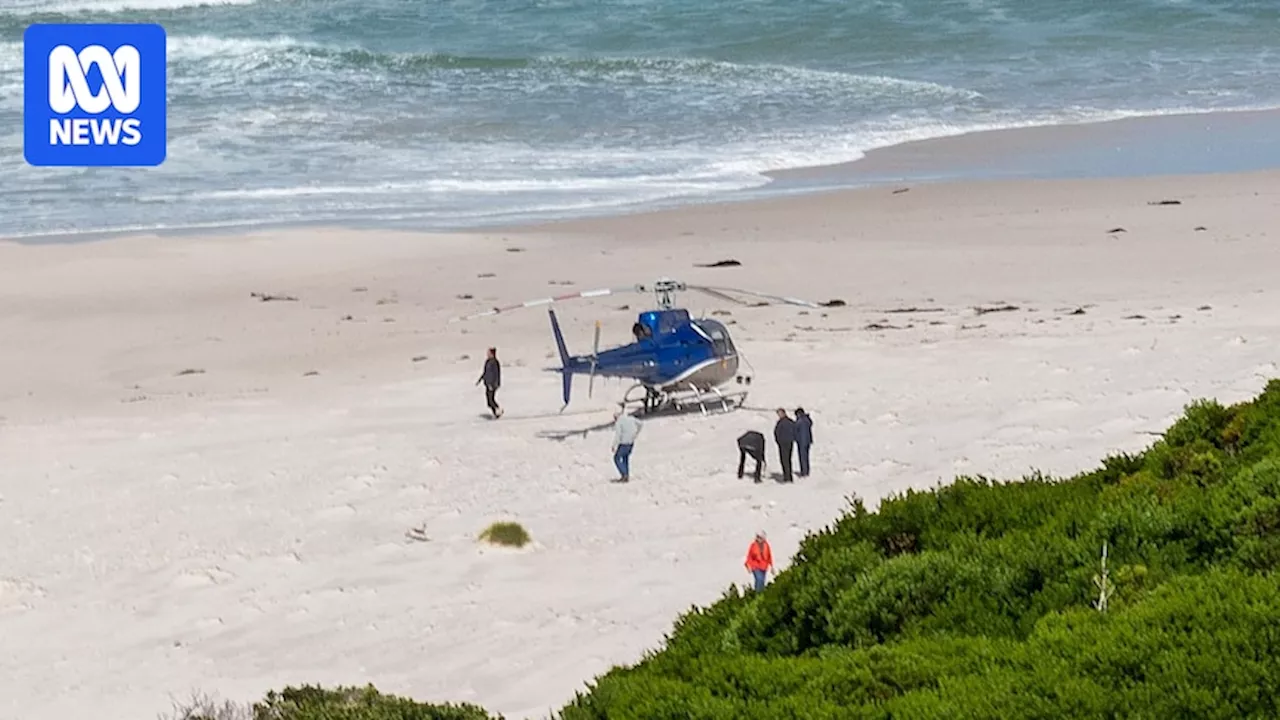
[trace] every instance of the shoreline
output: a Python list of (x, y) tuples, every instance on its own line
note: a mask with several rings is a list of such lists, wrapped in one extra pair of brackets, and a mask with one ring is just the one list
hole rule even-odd
[[(243, 223), (0, 236), (0, 241), (25, 245), (90, 243), (136, 236), (185, 237), (331, 228), (364, 231), (385, 230), (453, 234), (510, 232), (570, 222), (639, 215), (705, 205), (732, 204), (894, 184), (916, 184), (1011, 179), (1067, 179), (1091, 177), (1148, 177), (1248, 172), (1280, 167), (1280, 108), (1244, 108), (1155, 114), (1071, 123), (969, 130), (950, 135), (908, 141), (868, 150), (855, 161), (794, 167), (761, 173), (766, 182), (759, 187), (616, 206), (585, 209), (567, 214), (516, 218), (492, 217), (466, 224), (419, 224), (391, 220), (348, 223), (325, 221), (247, 221)], [(1219, 142), (1198, 155), (1178, 150), (1211, 139)]]
[[(1097, 179), (1150, 179), (1242, 175), (1280, 169), (1280, 107), (1151, 115), (1068, 124), (975, 130), (952, 135), (904, 142), (867, 151), (864, 157), (854, 161), (792, 168), (764, 173), (770, 184), (697, 201), (582, 217), (536, 221), (485, 227), (484, 232), (526, 232), (618, 218), (664, 214), (695, 207), (739, 207), (813, 195), (824, 196), (896, 186), (955, 185), (1024, 181), (1039, 182)], [(1136, 148), (1111, 144), (1118, 140), (1142, 138), (1158, 152), (1172, 144), (1217, 135), (1221, 130), (1235, 150), (1242, 147), (1249, 153), (1247, 161), (1206, 162), (1165, 165), (1165, 171), (1120, 171), (1116, 165), (1090, 172), (1038, 172), (1024, 165), (1049, 153), (1075, 154), (1086, 148), (1094, 153), (1112, 151), (1127, 160)], [(1003, 162), (982, 167), (993, 156)], [(1137, 147), (1140, 153), (1151, 153), (1152, 147)], [(1267, 152), (1256, 152), (1261, 145)]]
[[(909, 181), (954, 182), (981, 179), (1066, 179), (1140, 177), (1239, 173), (1280, 167), (1280, 107), (1135, 116), (1080, 123), (993, 129), (907, 142), (869, 151), (864, 158), (852, 162), (784, 169), (767, 174), (779, 182), (806, 185), (824, 181), (888, 183)], [(1154, 157), (1157, 153), (1174, 156), (1170, 158)], [(1033, 165), (1042, 162), (1046, 170)]]

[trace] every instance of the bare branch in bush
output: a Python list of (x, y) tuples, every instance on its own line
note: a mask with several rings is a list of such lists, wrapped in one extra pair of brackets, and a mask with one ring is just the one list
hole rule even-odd
[(175, 700), (173, 703), (174, 709), (168, 714), (159, 715), (159, 720), (253, 720), (253, 713), (251, 707), (235, 703), (228, 700), (219, 700), (214, 697), (199, 691), (192, 691), (190, 699), (180, 702)]

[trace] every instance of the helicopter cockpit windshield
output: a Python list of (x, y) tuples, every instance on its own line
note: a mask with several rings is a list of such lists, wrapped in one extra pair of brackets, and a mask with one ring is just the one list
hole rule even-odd
[(712, 320), (702, 320), (699, 324), (712, 341), (713, 347), (717, 356), (722, 357), (735, 354), (735, 349), (730, 336), (727, 330), (720, 322)]

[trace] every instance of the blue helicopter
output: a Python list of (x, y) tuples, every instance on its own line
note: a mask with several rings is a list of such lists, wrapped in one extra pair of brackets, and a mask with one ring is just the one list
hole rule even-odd
[(588, 355), (572, 355), (568, 350), (554, 309), (547, 308), (561, 366), (547, 369), (562, 374), (563, 410), (570, 404), (573, 375), (589, 375), (588, 396), (592, 394), (595, 376), (633, 379), (635, 383), (625, 393), (621, 403), (624, 408), (636, 405), (646, 414), (662, 410), (680, 411), (695, 405), (706, 415), (709, 405), (727, 411), (742, 406), (748, 391), (725, 392), (722, 388), (732, 382), (750, 386), (751, 377), (738, 374), (740, 361), (746, 361), (724, 324), (712, 319), (693, 319), (687, 309), (675, 307), (676, 292), (692, 290), (726, 301), (747, 306), (770, 304), (766, 302), (749, 303), (732, 296), (739, 295), (810, 308), (823, 307), (805, 300), (733, 288), (691, 285), (664, 277), (651, 285), (639, 284), (630, 287), (593, 290), (530, 301), (453, 319), (454, 322), (575, 299), (592, 298), (627, 292), (654, 293), (658, 309), (640, 312), (632, 329), (634, 342), (602, 351), (599, 346), (601, 326), (597, 321), (592, 352)]

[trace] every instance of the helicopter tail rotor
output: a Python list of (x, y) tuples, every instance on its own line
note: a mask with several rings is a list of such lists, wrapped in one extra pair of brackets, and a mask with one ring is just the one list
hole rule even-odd
[(598, 366), (599, 348), (601, 329), (601, 324), (598, 320), (595, 325), (595, 328), (590, 370), (588, 396), (592, 397), (595, 373)]

